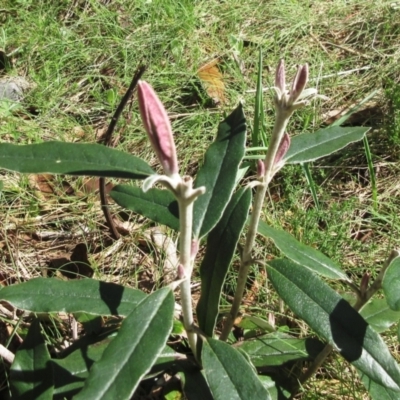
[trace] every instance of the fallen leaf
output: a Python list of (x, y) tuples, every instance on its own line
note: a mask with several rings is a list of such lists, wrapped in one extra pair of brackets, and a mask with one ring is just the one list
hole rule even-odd
[(219, 58), (217, 58), (204, 65), (198, 69), (197, 74), (204, 88), (208, 95), (213, 101), (217, 105), (222, 105), (226, 103), (225, 91), (225, 87), (222, 74), (218, 68)]

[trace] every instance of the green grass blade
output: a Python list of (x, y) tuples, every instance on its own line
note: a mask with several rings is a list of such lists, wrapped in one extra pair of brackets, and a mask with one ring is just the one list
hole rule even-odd
[(341, 117), (332, 124), (330, 125), (331, 127), (335, 126), (339, 126), (341, 125), (349, 119), (351, 115), (358, 111), (361, 107), (364, 104), (372, 98), (377, 94), (378, 90), (375, 90), (368, 95), (355, 106), (349, 110)]
[(367, 137), (368, 136), (364, 136), (363, 141), (368, 168), (370, 178), (371, 182), (372, 195), (373, 205), (374, 209), (377, 210), (378, 203), (377, 202), (377, 192), (376, 177), (372, 159), (372, 155), (370, 149), (369, 143)]
[(262, 115), (263, 102), (262, 99), (263, 95), (262, 80), (262, 67), (263, 63), (262, 56), (262, 51), (260, 47), (259, 52), (258, 68), (257, 83), (255, 101), (254, 119), (253, 123), (252, 142), (252, 146), (257, 146), (261, 143), (260, 132), (260, 126)]
[(313, 198), (313, 200), (317, 210), (319, 211), (320, 209), (315, 183), (312, 177), (312, 176), (311, 172), (309, 168), (309, 163), (302, 163), (301, 165), (307, 181), (309, 188)]

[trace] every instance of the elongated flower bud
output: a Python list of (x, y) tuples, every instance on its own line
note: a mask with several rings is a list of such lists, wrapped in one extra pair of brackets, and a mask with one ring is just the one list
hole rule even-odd
[(303, 91), (308, 81), (308, 64), (304, 64), (303, 66), (299, 66), (299, 67), (293, 82), (289, 97), (289, 103), (295, 103)]
[(275, 87), (277, 87), (283, 94), (285, 91), (285, 87), (286, 83), (285, 78), (285, 70), (284, 61), (285, 60), (281, 59), (276, 70), (275, 79)]
[(148, 135), (153, 148), (164, 170), (165, 174), (169, 176), (178, 174), (178, 165), (176, 151), (170, 121), (163, 105), (152, 87), (146, 81), (139, 81), (138, 86), (138, 96), (140, 113), (146, 131)]
[(257, 178), (259, 179), (264, 177), (265, 173), (265, 163), (261, 160), (257, 160)]
[(275, 154), (274, 166), (278, 165), (286, 154), (290, 146), (290, 136), (285, 132), (282, 138), (277, 151), (276, 156)]

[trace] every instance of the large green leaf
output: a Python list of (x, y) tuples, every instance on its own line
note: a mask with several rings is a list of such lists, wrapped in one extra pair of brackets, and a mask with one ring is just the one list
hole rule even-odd
[(184, 362), (180, 362), (178, 366), (180, 370), (179, 375), (185, 396), (185, 399), (190, 400), (213, 400), (213, 397), (203, 374), (198, 367), (194, 366), (193, 363)]
[(319, 335), (323, 337), (337, 349), (342, 356), (377, 383), (394, 390), (400, 391), (400, 370), (383, 340), (349, 304), (338, 294), (308, 269), (285, 259), (286, 260), (274, 260), (268, 263), (268, 275), (274, 287), (280, 296), (288, 305), (297, 316), (305, 320)]
[(288, 258), (295, 262), (308, 268), (321, 275), (331, 279), (336, 279), (349, 280), (346, 274), (342, 271), (338, 265), (322, 253), (317, 250), (298, 241), (291, 235), (282, 230), (274, 228), (259, 220), (258, 231), (263, 236), (271, 238), (280, 251)]
[(372, 327), (379, 333), (389, 329), (392, 325), (400, 320), (400, 311), (393, 311), (388, 305), (385, 299), (371, 299), (360, 311), (360, 313), (366, 321)]
[(125, 316), (129, 314), (135, 306), (146, 296), (143, 292), (112, 283), (108, 283), (91, 279), (85, 279), (73, 281), (64, 281), (54, 278), (36, 278), (23, 283), (5, 287), (0, 290), (0, 300), (8, 302), (17, 308), (38, 313), (65, 312), (69, 313), (82, 312), (99, 315), (118, 315)]
[(396, 257), (390, 264), (385, 273), (382, 284), (383, 290), (388, 304), (391, 309), (396, 311), (400, 311), (400, 257)]
[(372, 380), (365, 374), (359, 373), (362, 381), (367, 390), (370, 395), (372, 400), (400, 400), (400, 392), (389, 389), (377, 383)]
[(144, 192), (141, 188), (127, 185), (117, 185), (110, 193), (111, 197), (121, 206), (137, 213), (156, 222), (167, 226), (179, 232), (179, 213), (178, 204), (175, 198), (171, 192), (167, 190), (162, 190), (154, 188)]
[[(272, 400), (288, 400), (292, 398), (290, 392), (277, 384), (270, 376), (266, 375), (259, 375), (259, 378), (263, 385), (268, 391)], [(288, 386), (290, 386), (290, 384), (288, 381)]]
[(150, 369), (163, 349), (172, 328), (174, 305), (174, 298), (170, 288), (164, 288), (153, 293), (138, 304), (123, 322), (117, 336), (112, 341), (105, 350), (100, 360), (94, 363), (83, 389), (73, 399), (78, 400), (95, 399), (99, 400), (106, 399), (130, 399), (140, 381)]
[(225, 278), (236, 248), (237, 243), (247, 218), (252, 196), (250, 189), (240, 189), (232, 198), (221, 219), (208, 236), (207, 243), (207, 250), (200, 267), (201, 287), (201, 295), (197, 307), (197, 317), (199, 326), (206, 335), (212, 337), (218, 314), (220, 297)]
[(215, 142), (211, 144), (206, 153), (203, 165), (198, 172), (194, 186), (197, 188), (203, 186), (206, 188), (206, 193), (199, 197), (194, 204), (193, 229), (194, 237), (198, 238), (206, 235), (216, 224), (219, 220), (235, 188), (235, 181), (239, 168), (240, 163), (244, 155), (245, 150), (246, 128), (246, 123), (241, 103), (226, 119), (219, 124), (218, 133)]
[(117, 332), (96, 336), (85, 336), (76, 341), (62, 354), (59, 359), (52, 359), (54, 374), (54, 397), (57, 399), (69, 398), (80, 390), (84, 385), (85, 381), (94, 362), (99, 360), (107, 347), (115, 336)]
[(135, 179), (143, 179), (155, 173), (146, 162), (139, 158), (129, 154), (98, 144), (55, 142), (45, 142), (39, 144), (21, 145), (17, 145), (6, 143), (0, 143), (0, 168), (6, 169), (23, 173), (45, 173), (80, 175), (86, 175)]
[(266, 390), (250, 365), (241, 353), (229, 345), (221, 341), (215, 340), (210, 338), (203, 342), (202, 359), (205, 377), (215, 400), (237, 399), (248, 400), (266, 400), (271, 398), (267, 390)]
[(51, 400), (53, 397), (53, 371), (50, 364), (50, 355), (45, 344), (44, 338), (41, 333), (40, 322), (36, 318), (32, 323), (27, 335), (23, 343), (17, 352), (13, 363), (11, 367), (10, 375), (10, 379), (13, 391), (13, 397), (23, 400), (29, 400), (33, 399), (42, 400)]
[[(89, 335), (81, 338), (60, 355), (61, 359), (52, 359), (55, 382), (54, 395), (55, 399), (60, 399), (69, 398), (78, 392), (83, 388), (85, 381), (94, 362), (100, 360), (105, 350), (117, 334), (114, 330), (114, 332), (105, 332), (98, 336)], [(176, 362), (176, 354), (172, 349), (165, 347), (156, 362), (152, 369), (152, 374), (158, 374)]]
[(324, 347), (323, 343), (315, 339), (301, 339), (290, 336), (286, 334), (276, 332), (268, 335), (260, 336), (254, 339), (239, 342), (238, 347), (249, 355), (251, 362), (255, 367), (278, 366), (289, 361), (314, 359)]
[(294, 164), (310, 162), (331, 154), (345, 147), (350, 143), (362, 140), (364, 136), (370, 128), (364, 127), (348, 127), (332, 126), (316, 131), (318, 132), (298, 135), (292, 138), (290, 147), (284, 158), (284, 162), (288, 164)]

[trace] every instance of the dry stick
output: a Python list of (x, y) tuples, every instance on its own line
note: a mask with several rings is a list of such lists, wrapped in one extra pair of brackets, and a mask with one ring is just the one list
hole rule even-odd
[[(382, 286), (382, 281), (386, 271), (388, 267), (393, 260), (400, 255), (399, 251), (393, 249), (388, 258), (385, 262), (379, 274), (371, 286), (370, 286), (363, 296), (361, 292), (361, 296), (357, 296), (358, 298), (356, 304), (352, 307), (358, 312), (369, 300)], [(313, 363), (305, 372), (299, 379), (299, 384), (304, 384), (322, 365), (325, 360), (331, 352), (333, 350), (333, 346), (331, 344), (327, 344), (322, 351), (318, 354)], [(298, 387), (296, 387), (295, 390), (297, 393)]]
[(1, 357), (9, 363), (12, 364), (14, 360), (15, 356), (14, 354), (2, 345), (0, 343), (0, 357)]
[[(124, 108), (131, 97), (136, 87), (138, 82), (146, 69), (145, 65), (140, 65), (137, 69), (130, 85), (127, 91), (121, 100), (111, 120), (103, 140), (104, 145), (109, 146), (111, 145), (111, 141), (112, 135), (117, 123), (120, 116)], [(100, 176), (99, 183), (99, 188), (101, 204), (101, 207), (107, 223), (111, 232), (112, 236), (115, 240), (118, 240), (120, 236), (116, 228), (110, 211), (108, 205), (105, 188), (105, 178)]]

